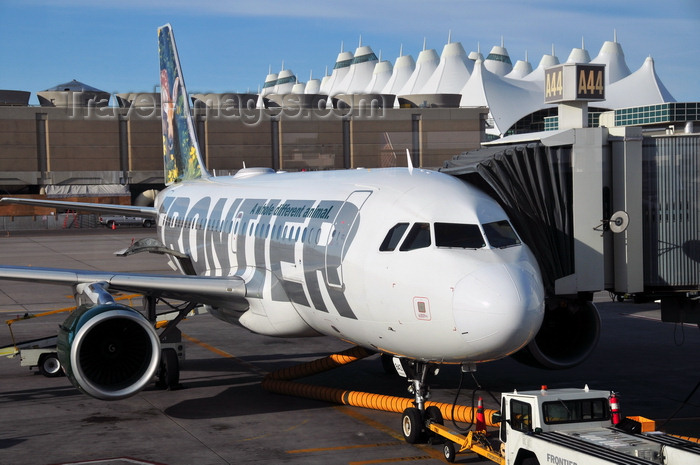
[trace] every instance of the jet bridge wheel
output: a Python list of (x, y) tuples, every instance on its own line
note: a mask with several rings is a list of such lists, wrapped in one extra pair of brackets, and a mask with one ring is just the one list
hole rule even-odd
[(179, 387), (179, 373), (180, 375), (179, 362), (177, 352), (173, 349), (163, 349), (161, 353), (161, 358), (158, 376), (158, 386), (162, 388), (171, 390)]

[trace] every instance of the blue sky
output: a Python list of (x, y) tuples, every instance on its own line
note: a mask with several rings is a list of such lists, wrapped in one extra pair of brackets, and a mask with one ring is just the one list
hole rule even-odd
[(577, 1), (555, 0), (526, 1), (522, 0), (370, 1), (364, 0), (339, 2), (331, 0), (288, 1), (170, 0), (0, 0), (0, 89), (28, 90), (34, 93), (29, 103), (37, 104), (35, 92), (75, 79), (111, 93), (153, 91), (158, 82), (156, 28), (165, 23), (172, 23), (189, 92), (258, 91), (268, 71), (278, 72), (283, 66), (294, 71), (301, 81), (323, 76), (327, 65), (331, 69), (343, 41), (347, 50), (354, 51), (360, 39), (393, 63), (401, 48), (416, 59), (425, 39), (428, 47), (441, 52), (451, 30), (452, 41), (460, 41), (468, 52), (480, 45), (483, 55), (503, 40), (513, 62), (527, 55), (535, 68), (543, 54), (550, 53), (553, 45), (560, 60), (565, 61), (572, 48), (581, 46), (582, 38), (591, 57), (596, 56), (605, 40), (612, 40), (615, 29), (630, 69), (635, 72), (649, 55), (654, 58), (658, 76), (678, 101), (700, 101), (700, 0)]

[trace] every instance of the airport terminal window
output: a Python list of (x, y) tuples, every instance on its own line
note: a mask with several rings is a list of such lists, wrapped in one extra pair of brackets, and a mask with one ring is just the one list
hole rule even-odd
[(408, 227), (408, 223), (398, 223), (390, 229), (379, 248), (380, 251), (393, 251), (397, 246), (404, 233)]
[(436, 246), (441, 247), (467, 248), (474, 249), (485, 247), (485, 242), (478, 225), (472, 224), (436, 223), (435, 224), (435, 236)]
[(608, 399), (603, 398), (597, 399), (563, 400), (543, 403), (542, 409), (545, 424), (556, 424), (576, 422), (595, 421), (606, 421), (610, 419)]
[(487, 223), (483, 225), (484, 231), (491, 247), (502, 248), (518, 245), (521, 243), (518, 237), (508, 221), (503, 220), (498, 222)]
[(409, 251), (431, 246), (430, 223), (415, 223), (410, 230), (408, 234), (400, 247), (399, 251)]

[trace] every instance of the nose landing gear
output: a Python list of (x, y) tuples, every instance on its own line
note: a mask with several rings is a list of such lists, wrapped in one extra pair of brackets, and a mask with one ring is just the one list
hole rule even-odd
[(443, 424), (443, 419), (440, 409), (434, 406), (425, 407), (425, 403), (430, 397), (430, 388), (428, 382), (429, 378), (438, 374), (439, 366), (427, 362), (393, 359), (399, 373), (407, 378), (409, 382), (408, 391), (415, 396), (414, 407), (406, 408), (402, 414), (401, 429), (406, 442), (412, 444), (428, 440), (432, 440), (433, 434), (427, 427), (428, 422)]

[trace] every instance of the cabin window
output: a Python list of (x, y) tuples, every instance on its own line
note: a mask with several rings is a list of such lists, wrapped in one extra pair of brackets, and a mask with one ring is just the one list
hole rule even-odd
[(435, 223), (435, 240), (438, 247), (466, 248), (473, 249), (483, 248), (486, 244), (478, 225), (474, 224), (442, 223)]
[(411, 228), (405, 239), (400, 247), (400, 251), (410, 251), (431, 246), (430, 223), (415, 223)]
[(495, 222), (487, 223), (483, 225), (484, 231), (491, 246), (497, 248), (504, 248), (522, 244), (520, 240), (510, 224), (507, 220), (502, 220)]
[(405, 232), (408, 227), (408, 223), (398, 223), (389, 230), (386, 236), (380, 246), (379, 251), (394, 251)]
[(301, 242), (306, 242), (306, 241), (308, 230), (306, 229), (309, 229), (305, 227), (303, 231)]
[(515, 430), (523, 432), (532, 432), (532, 406), (528, 403), (512, 399), (510, 403), (511, 423), (511, 427)]

